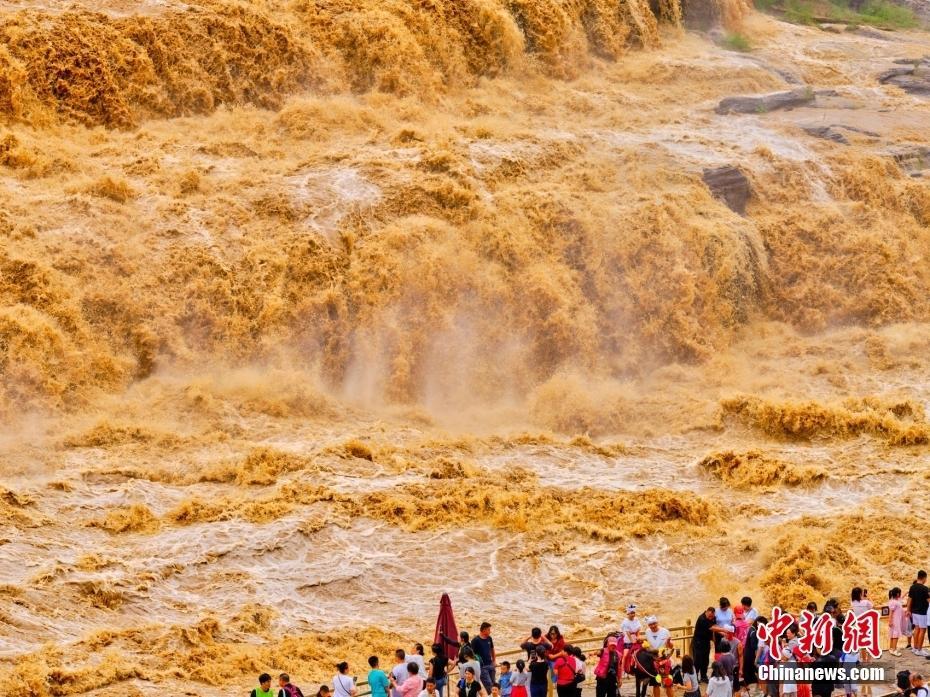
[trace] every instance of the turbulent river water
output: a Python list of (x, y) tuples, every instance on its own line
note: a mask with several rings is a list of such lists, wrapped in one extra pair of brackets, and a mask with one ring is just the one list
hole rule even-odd
[[(0, 694), (228, 694), (251, 684), (257, 672), (287, 670), (304, 683), (329, 677), (335, 662), (347, 657), (359, 674), (367, 654), (430, 639), (440, 593), (450, 592), (462, 627), (490, 618), (501, 649), (535, 625), (561, 624), (569, 635), (612, 627), (628, 601), (677, 625), (722, 593), (793, 607), (865, 584), (877, 599), (927, 561), (930, 436), (930, 186), (927, 182), (930, 101), (877, 77), (930, 53), (930, 36), (920, 31), (835, 33), (783, 23), (726, 2), (699, 7), (600, 0), (149, 2), (64, 3), (0, 2)], [(744, 216), (732, 211), (702, 183), (703, 169), (738, 164), (752, 189)], [(718, 114), (721, 98), (805, 88), (814, 99), (790, 110)], [(726, 51), (708, 34), (679, 28), (681, 12), (746, 34), (751, 52)]]

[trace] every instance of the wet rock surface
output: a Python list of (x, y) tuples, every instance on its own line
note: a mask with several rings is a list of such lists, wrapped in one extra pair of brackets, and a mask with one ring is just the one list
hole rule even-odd
[(715, 197), (725, 202), (728, 207), (741, 215), (745, 214), (746, 205), (751, 195), (751, 188), (749, 180), (739, 168), (731, 165), (725, 165), (720, 167), (703, 169), (703, 180)]
[(924, 96), (930, 96), (930, 56), (926, 56), (920, 59), (899, 59), (894, 61), (898, 66), (882, 72), (878, 77), (878, 81), (882, 84), (888, 84), (897, 86), (909, 93)]
[(788, 109), (809, 104), (815, 100), (815, 93), (806, 87), (792, 90), (761, 95), (752, 95), (728, 97), (720, 101), (715, 110), (718, 114), (742, 114), (765, 113), (782, 109)]
[(930, 146), (919, 144), (901, 144), (889, 149), (888, 153), (903, 170), (913, 176), (923, 176), (926, 171), (930, 169)]
[(833, 124), (824, 126), (806, 126), (802, 127), (805, 132), (812, 136), (832, 141), (846, 145), (850, 142), (847, 135), (844, 131), (850, 133), (855, 133), (872, 138), (877, 138), (881, 136), (877, 133), (869, 130), (847, 125), (839, 124)]

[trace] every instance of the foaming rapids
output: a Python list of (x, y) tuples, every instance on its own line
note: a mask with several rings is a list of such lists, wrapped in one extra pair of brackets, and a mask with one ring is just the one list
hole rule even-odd
[[(682, 2), (675, 0), (296, 0), (72, 3), (30, 0), (0, 14), (0, 694), (48, 696), (193, 691), (211, 697), (245, 689), (258, 673), (288, 671), (306, 691), (343, 658), (361, 675), (367, 656), (430, 641), (439, 594), (449, 591), (462, 629), (490, 619), (500, 651), (514, 646), (533, 625), (559, 624), (570, 638), (615, 629), (620, 608), (633, 601), (674, 627), (723, 594), (794, 608), (859, 585), (880, 591), (909, 580), (930, 531), (921, 495), (927, 484), (930, 387), (930, 196), (920, 148), (930, 137), (927, 102), (875, 77), (930, 52), (926, 33), (902, 30), (889, 39), (794, 26), (752, 13), (742, 0)], [(721, 99), (792, 89), (812, 98), (791, 110), (717, 114)], [(705, 180), (705, 170), (732, 165), (747, 200), (737, 213)], [(748, 54), (717, 46), (720, 26), (748, 38)]]

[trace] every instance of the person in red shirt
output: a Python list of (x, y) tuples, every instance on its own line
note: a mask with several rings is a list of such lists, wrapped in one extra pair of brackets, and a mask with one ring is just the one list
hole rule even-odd
[(553, 661), (560, 656), (564, 655), (566, 643), (558, 627), (554, 625), (550, 627), (547, 636), (550, 646), (546, 651), (546, 655), (549, 661)]
[(577, 691), (575, 680), (576, 674), (578, 669), (576, 660), (572, 654), (572, 647), (568, 646), (564, 646), (564, 651), (553, 661), (553, 668), (556, 678), (556, 688), (558, 697), (577, 697)]

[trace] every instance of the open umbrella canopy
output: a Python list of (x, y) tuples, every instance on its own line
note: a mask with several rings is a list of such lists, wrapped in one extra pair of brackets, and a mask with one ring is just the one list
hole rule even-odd
[(455, 621), (451, 601), (448, 594), (444, 593), (441, 598), (439, 613), (437, 619), (434, 642), (441, 645), (446, 656), (453, 658), (457, 652), (457, 648), (456, 643), (458, 639), (458, 632)]

